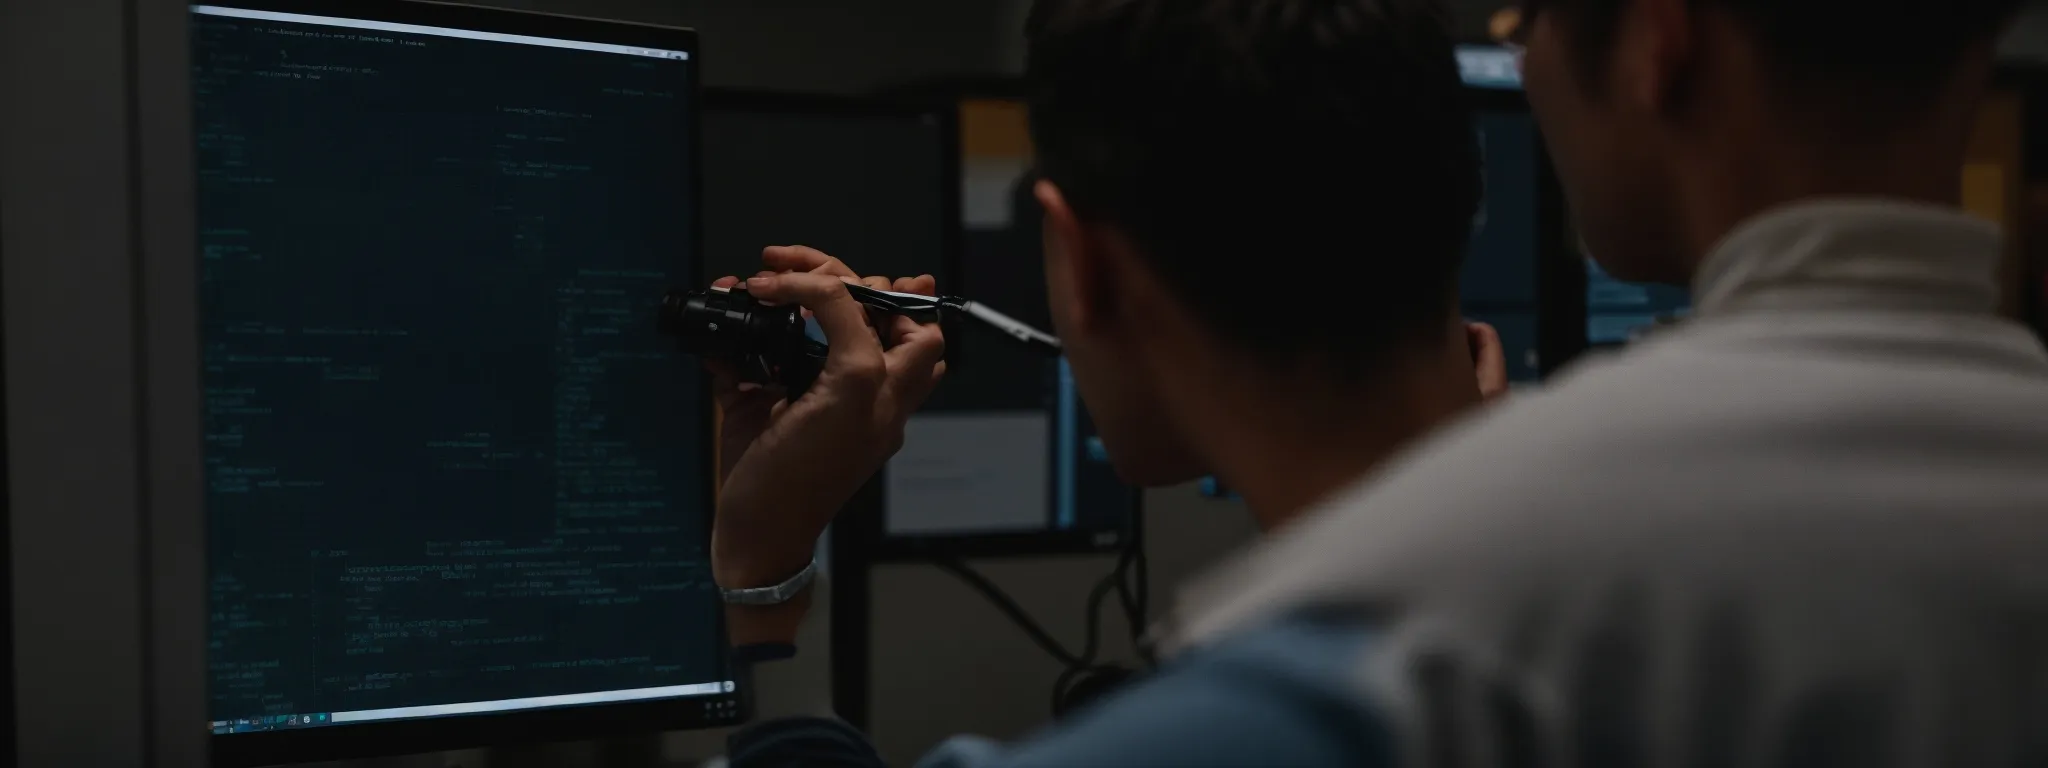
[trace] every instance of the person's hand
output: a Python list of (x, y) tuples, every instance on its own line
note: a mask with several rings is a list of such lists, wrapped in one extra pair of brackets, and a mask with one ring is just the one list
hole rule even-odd
[(1486, 323), (1473, 322), (1466, 325), (1468, 342), (1472, 352), (1478, 388), (1483, 400), (1492, 401), (1507, 394), (1509, 388), (1504, 348), (1497, 331)]
[[(764, 301), (805, 306), (825, 333), (831, 351), (817, 380), (801, 398), (786, 402), (779, 390), (740, 384), (724, 366), (712, 366), (722, 417), (721, 461), (723, 477), (712, 544), (713, 577), (725, 588), (749, 588), (777, 584), (800, 571), (812, 556), (816, 540), (836, 512), (901, 444), (904, 421), (928, 396), (943, 373), (943, 338), (936, 325), (919, 325), (904, 317), (891, 318), (884, 329), (892, 343), (885, 351), (864, 310), (844, 289), (843, 282), (858, 282), (879, 288), (929, 294), (936, 288), (929, 276), (892, 281), (882, 278), (859, 279), (841, 263), (811, 249), (784, 248), (763, 253), (768, 266), (786, 271), (749, 278), (746, 290)], [(738, 283), (734, 277), (718, 281), (727, 288)]]
[[(721, 482), (730, 475), (736, 464), (767, 426), (773, 407), (782, 401), (784, 393), (741, 381), (737, 371), (727, 364), (717, 361), (706, 361), (713, 375), (714, 391), (720, 409), (719, 474)], [(771, 246), (763, 250), (763, 269), (753, 277), (767, 277), (792, 272), (827, 275), (876, 289), (935, 294), (935, 280), (929, 275), (892, 281), (885, 277), (861, 277), (840, 260), (815, 249), (803, 246)], [(714, 287), (728, 289), (738, 286), (742, 278), (729, 276), (713, 282)], [(812, 314), (807, 307), (805, 316)]]
[[(785, 393), (773, 388), (743, 382), (737, 370), (722, 361), (705, 361), (713, 376), (714, 394), (720, 410), (719, 449), (719, 478), (722, 483), (730, 476), (739, 461), (767, 427), (774, 408), (783, 402)], [(885, 277), (861, 277), (839, 259), (807, 246), (771, 246), (763, 250), (763, 269), (753, 277), (767, 277), (792, 272), (828, 275), (849, 283), (858, 283), (872, 288), (935, 295), (935, 279), (929, 275), (892, 281)], [(713, 287), (728, 289), (738, 286), (743, 278), (728, 276), (715, 281)], [(807, 307), (803, 314), (810, 316), (811, 312)]]

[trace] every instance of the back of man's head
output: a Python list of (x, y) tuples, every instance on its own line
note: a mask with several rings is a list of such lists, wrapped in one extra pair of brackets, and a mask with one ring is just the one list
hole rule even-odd
[[(2026, 0), (1686, 0), (1692, 8), (1724, 11), (1746, 26), (1779, 79), (1780, 93), (1804, 102), (1855, 109), (1883, 106), (1911, 106), (1948, 82), (1957, 64), (1968, 54), (1989, 47)], [(1589, 80), (1610, 65), (1624, 15), (1637, 0), (1524, 0), (1524, 15), (1556, 13), (1569, 29), (1578, 66)], [(1863, 115), (1881, 121), (1883, 114)]]
[(1882, 197), (1934, 202), (1954, 200), (1956, 170), (1992, 65), (1996, 39), (2023, 0), (1522, 0), (1518, 36), (1525, 47), (1524, 80), (1586, 239), (1608, 270), (1626, 279), (1684, 282), (1710, 247), (1743, 219), (1796, 200), (1824, 196)]
[(1040, 172), (1088, 224), (1113, 228), (1133, 243), (1157, 278), (1218, 340), (1270, 362), (1362, 376), (1407, 345), (1440, 338), (1455, 309), (1458, 270), (1480, 194), (1479, 159), (1446, 19), (1432, 0), (1039, 0), (1028, 22), (1032, 133)]

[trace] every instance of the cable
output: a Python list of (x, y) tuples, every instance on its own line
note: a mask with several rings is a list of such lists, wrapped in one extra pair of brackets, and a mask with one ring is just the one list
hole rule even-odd
[(1086, 604), (1087, 610), (1085, 621), (1086, 632), (1084, 649), (1079, 655), (1079, 663), (1072, 665), (1078, 667), (1093, 667), (1100, 652), (1101, 640), (1101, 610), (1109, 594), (1123, 581), (1124, 566), (1121, 561), (1117, 568), (1109, 575), (1097, 583), (1091, 591)]
[(1071, 710), (1075, 704), (1072, 694), (1078, 683), (1084, 680), (1105, 675), (1128, 675), (1127, 671), (1113, 665), (1105, 665), (1096, 663), (1101, 649), (1101, 611), (1109, 595), (1124, 583), (1129, 560), (1127, 556), (1120, 558), (1116, 568), (1092, 588), (1086, 603), (1085, 629), (1085, 645), (1076, 664), (1069, 665), (1055, 682), (1052, 694), (1052, 711), (1056, 718)]
[(1069, 651), (1025, 611), (1016, 601), (984, 575), (957, 559), (941, 557), (932, 559), (934, 565), (960, 579), (986, 599), (1025, 633), (1027, 637), (1064, 667), (1052, 690), (1052, 709), (1056, 718), (1077, 706), (1076, 695), (1089, 687), (1106, 690), (1132, 675), (1129, 670), (1114, 665), (1098, 663), (1102, 642), (1102, 609), (1112, 593), (1118, 594), (1126, 622), (1142, 622), (1133, 611), (1143, 611), (1142, 577), (1133, 586), (1130, 575), (1133, 564), (1143, 559), (1141, 551), (1128, 547), (1120, 555), (1116, 567), (1092, 587), (1086, 602), (1084, 645), (1079, 653)]
[(1143, 549), (1141, 542), (1136, 559), (1135, 572), (1136, 590), (1138, 594), (1138, 609), (1141, 625), (1148, 627), (1152, 616), (1150, 605), (1149, 578), (1149, 564), (1148, 555)]
[(960, 579), (990, 602), (1043, 650), (1068, 668), (1087, 666), (1090, 662), (1067, 650), (1006, 593), (986, 577), (960, 561), (950, 558), (933, 558), (934, 565)]
[(1149, 667), (1155, 662), (1155, 656), (1146, 638), (1150, 625), (1149, 565), (1140, 530), (1134, 528), (1133, 533), (1121, 553), (1117, 569), (1117, 591), (1120, 605), (1123, 611), (1132, 647), (1141, 660)]
[(1149, 565), (1146, 554), (1140, 549), (1134, 556), (1130, 579), (1134, 582), (1135, 604), (1127, 609), (1131, 645), (1139, 659), (1148, 667), (1156, 664), (1156, 655), (1148, 637), (1151, 627), (1151, 617), (1149, 587)]
[(1142, 633), (1139, 627), (1142, 620), (1135, 589), (1131, 582), (1132, 578), (1119, 578), (1116, 585), (1118, 602), (1128, 630), (1134, 640)]

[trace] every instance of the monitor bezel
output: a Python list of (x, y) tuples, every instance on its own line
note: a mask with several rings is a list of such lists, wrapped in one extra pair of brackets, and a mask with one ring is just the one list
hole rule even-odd
[[(582, 740), (634, 734), (732, 726), (748, 719), (751, 697), (744, 676), (729, 668), (725, 677), (735, 681), (734, 692), (690, 697), (266, 731), (211, 735), (212, 766), (226, 768), (332, 761), (514, 744)], [(686, 86), (691, 95), (701, 94), (702, 62), (697, 33), (692, 29), (417, 0), (225, 0), (202, 5), (414, 24), (683, 51), (689, 55)], [(705, 414), (707, 427), (699, 433), (701, 456), (713, 456), (709, 383), (699, 388), (699, 411)], [(702, 98), (688, 112), (688, 151), (693, 160), (700, 155)], [(701, 215), (701, 174), (692, 173), (689, 183), (692, 220)], [(700, 221), (689, 244), (693, 254), (703, 247)], [(715, 501), (713, 483), (705, 483), (704, 503), (709, 510)], [(714, 612), (720, 638), (724, 637), (724, 613)], [(708, 704), (734, 703), (713, 715)], [(712, 516), (705, 515), (707, 541)]]

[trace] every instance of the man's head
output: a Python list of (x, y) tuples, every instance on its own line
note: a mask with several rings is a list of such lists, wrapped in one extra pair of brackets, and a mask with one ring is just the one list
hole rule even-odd
[[(1036, 192), (1046, 211), (1047, 272), (1053, 316), (1089, 406), (1125, 477), (1144, 484), (1176, 482), (1212, 468), (1187, 432), (1208, 377), (1218, 372), (1269, 373), (1277, 380), (1360, 388), (1417, 351), (1432, 354), (1455, 332), (1457, 272), (1480, 195), (1478, 151), (1445, 17), (1432, 0), (1039, 0), (1028, 23), (1032, 134), (1042, 180)], [(1268, 392), (1272, 407), (1285, 406), (1286, 392)], [(1263, 404), (1243, 402), (1246, 417)]]
[(1517, 39), (1525, 47), (1525, 83), (1592, 253), (1612, 272), (1627, 279), (1685, 282), (1708, 247), (1742, 218), (1793, 199), (1824, 195), (1911, 197), (1954, 196), (1962, 144), (1991, 66), (1995, 37), (2023, 0), (1523, 0)]

